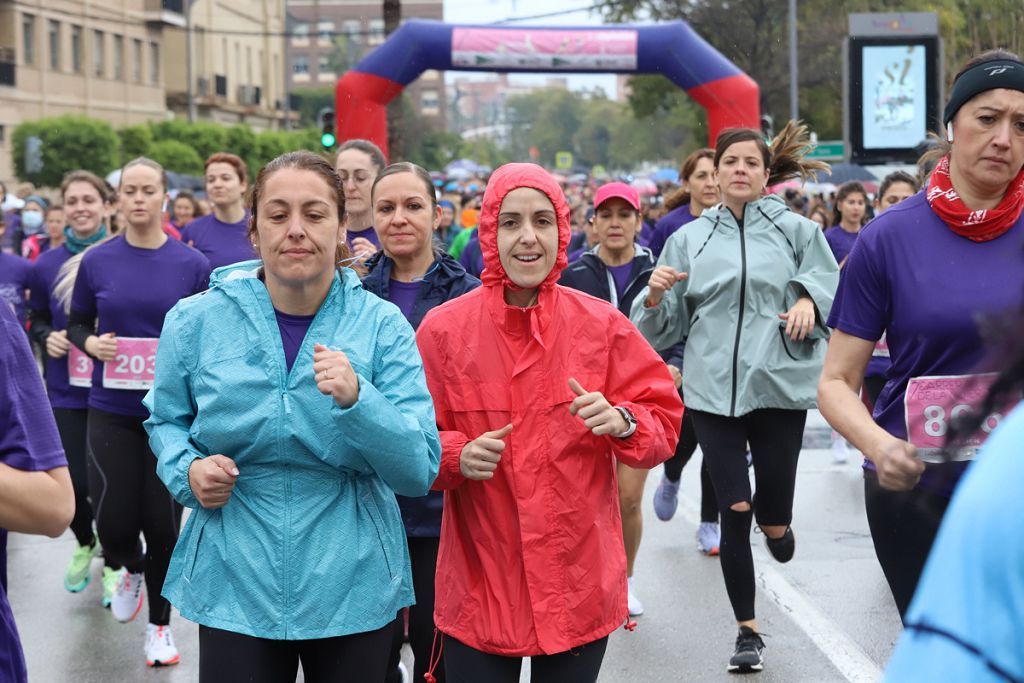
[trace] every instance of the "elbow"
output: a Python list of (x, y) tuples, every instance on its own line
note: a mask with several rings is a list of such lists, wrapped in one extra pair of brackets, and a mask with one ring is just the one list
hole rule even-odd
[(74, 516), (76, 509), (73, 491), (69, 487), (67, 491), (63, 491), (50, 510), (45, 519), (41, 520), (40, 532), (51, 538), (58, 538), (67, 530)]

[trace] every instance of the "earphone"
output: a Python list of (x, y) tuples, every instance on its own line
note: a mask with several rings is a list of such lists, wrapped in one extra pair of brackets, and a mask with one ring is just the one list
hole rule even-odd
[(952, 123), (950, 120), (946, 125), (947, 138), (949, 142), (953, 142), (953, 130)]

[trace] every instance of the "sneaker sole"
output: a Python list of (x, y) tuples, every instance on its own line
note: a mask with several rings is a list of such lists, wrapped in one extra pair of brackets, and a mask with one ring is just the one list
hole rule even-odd
[(80, 584), (71, 585), (65, 577), (64, 582), (64, 586), (67, 591), (73, 593), (78, 593), (84, 590), (88, 585), (90, 583), (91, 577), (87, 574), (84, 580)]
[(763, 670), (763, 663), (751, 665), (747, 664), (741, 665), (727, 665), (727, 672), (732, 673), (737, 673), (741, 674), (746, 673), (755, 673)]
[(180, 655), (176, 655), (175, 657), (171, 659), (166, 661), (156, 660), (147, 660), (147, 665), (152, 668), (165, 667), (177, 665), (180, 661)]

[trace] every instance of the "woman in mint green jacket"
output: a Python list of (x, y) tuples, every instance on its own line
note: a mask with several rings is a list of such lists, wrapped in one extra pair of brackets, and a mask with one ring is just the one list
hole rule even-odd
[(152, 415), (146, 423), (160, 476), (174, 497), (193, 511), (174, 551), (163, 593), (185, 617), (200, 624), (200, 680), (293, 681), (301, 660), (306, 681), (335, 680), (341, 671), (352, 680), (384, 680), (395, 614), (414, 601), (403, 525), (394, 495), (424, 496), (437, 474), (440, 450), (433, 409), (412, 330), (396, 307), (364, 291), (355, 272), (334, 266), (344, 256), (344, 198), (335, 170), (314, 154), (299, 152), (281, 156), (261, 170), (253, 190), (250, 235), (262, 259), (217, 270), (210, 291), (182, 301), (167, 315), (156, 359), (155, 383), (144, 401)]
[[(732, 128), (719, 135), (713, 163), (723, 202), (669, 237), (647, 288), (634, 299), (630, 317), (654, 348), (667, 348), (685, 339), (683, 391), (717, 496), (721, 515), (721, 567), (740, 633), (727, 670), (740, 672), (761, 671), (763, 644), (757, 630), (754, 610), (755, 580), (749, 535), (753, 517), (764, 532), (769, 550), (780, 563), (792, 558), (796, 544), (790, 527), (797, 465), (807, 410), (813, 408), (828, 335), (825, 325), (838, 283), (839, 268), (817, 223), (789, 211), (778, 196), (764, 196), (765, 187), (824, 166), (818, 162), (804, 162), (801, 155), (807, 145), (804, 128), (791, 121), (769, 147), (758, 130)], [(756, 483), (756, 496), (752, 495), (745, 458), (749, 443)]]

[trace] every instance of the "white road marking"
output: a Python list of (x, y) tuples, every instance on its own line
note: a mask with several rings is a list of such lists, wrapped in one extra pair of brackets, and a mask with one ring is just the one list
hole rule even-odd
[[(781, 611), (790, 616), (792, 620), (850, 683), (874, 683), (882, 678), (882, 672), (871, 658), (854, 642), (852, 638), (813, 604), (771, 565), (775, 562), (764, 549), (755, 544), (753, 548), (756, 578), (760, 589)], [(696, 527), (700, 521), (698, 510), (690, 499), (681, 496), (678, 510), (689, 523)]]

